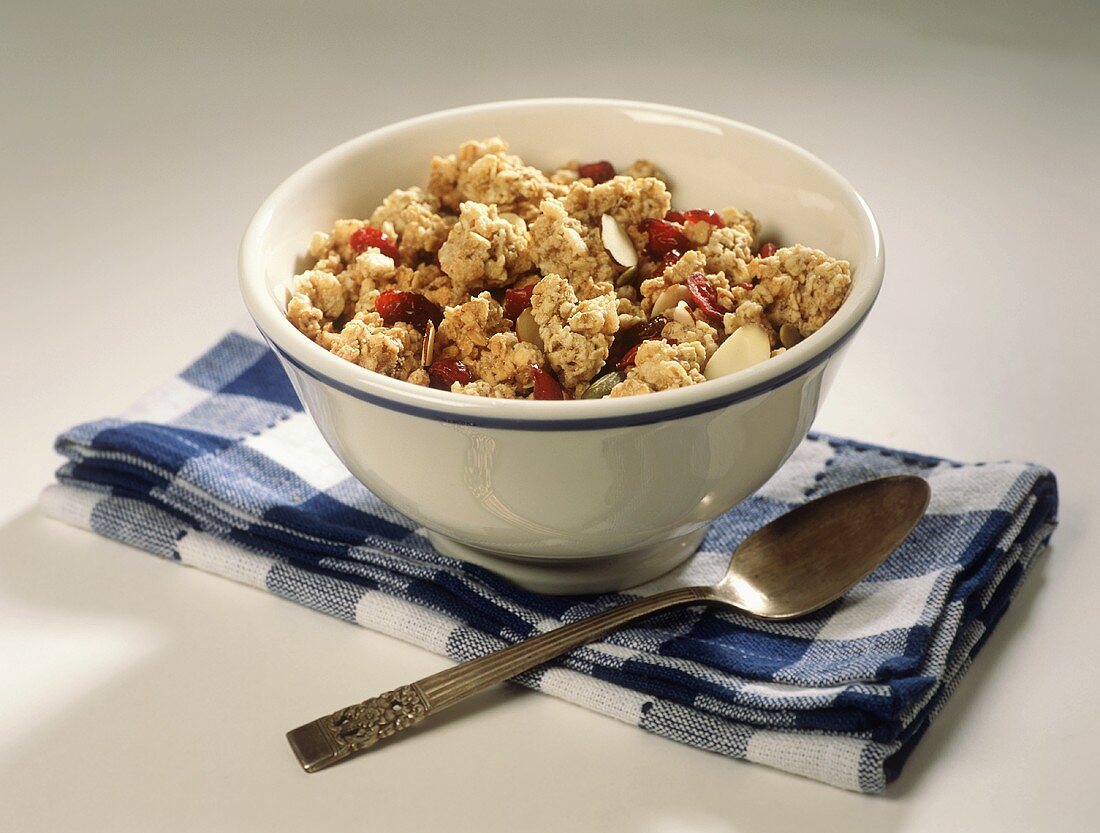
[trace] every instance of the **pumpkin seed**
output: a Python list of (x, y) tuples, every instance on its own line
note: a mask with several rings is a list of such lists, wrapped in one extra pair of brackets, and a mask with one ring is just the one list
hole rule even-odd
[(792, 324), (784, 323), (779, 330), (779, 339), (784, 348), (790, 348), (799, 343), (803, 338), (798, 328)]
[(602, 398), (608, 395), (614, 387), (625, 379), (625, 374), (616, 370), (603, 375), (594, 381), (585, 391), (580, 398), (583, 399), (595, 399)]
[(601, 229), (604, 246), (614, 260), (624, 267), (636, 266), (638, 262), (638, 254), (631, 239), (615, 218), (608, 214), (603, 214), (601, 220)]
[(615, 283), (616, 287), (622, 287), (632, 283), (633, 280), (637, 271), (637, 265), (629, 267), (622, 273), (618, 276)]

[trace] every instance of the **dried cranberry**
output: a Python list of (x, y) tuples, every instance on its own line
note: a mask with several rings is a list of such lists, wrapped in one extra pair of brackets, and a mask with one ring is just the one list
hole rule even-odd
[(748, 282), (741, 282), (735, 285), (747, 291), (751, 291), (753, 289), (753, 285)]
[(524, 310), (530, 306), (532, 293), (536, 284), (532, 284), (522, 288), (509, 288), (504, 294), (503, 305), (506, 317), (515, 321)]
[(580, 165), (578, 171), (580, 178), (591, 178), (594, 184), (599, 184), (607, 181), (613, 178), (616, 174), (615, 170), (612, 164), (605, 160)]
[(654, 259), (661, 258), (673, 250), (683, 251), (693, 248), (693, 244), (684, 234), (680, 227), (668, 221), (655, 219), (647, 222), (644, 228), (648, 236), (646, 250)]
[(665, 220), (678, 223), (695, 222), (706, 222), (718, 228), (725, 228), (725, 223), (721, 216), (716, 212), (710, 209), (694, 209), (683, 212), (677, 211), (670, 211), (666, 213)]
[(759, 250), (758, 256), (762, 258), (770, 257), (776, 254), (778, 246), (775, 243), (767, 242), (762, 244)]
[(678, 249), (671, 249), (664, 257), (653, 274), (656, 277), (662, 276), (665, 270), (680, 260), (683, 256), (683, 252)]
[(427, 298), (417, 293), (393, 290), (385, 290), (376, 299), (375, 309), (388, 327), (398, 322), (406, 322), (422, 330), (430, 319), (437, 325), (442, 321), (443, 314), (441, 309)]
[(627, 332), (638, 342), (659, 338), (661, 333), (669, 320), (663, 315), (659, 315), (647, 321), (630, 328)]
[(393, 238), (381, 231), (370, 226), (363, 226), (352, 233), (349, 239), (349, 244), (356, 253), (361, 253), (372, 247), (377, 248), (384, 255), (393, 259), (398, 258), (398, 248)]
[(534, 399), (539, 400), (564, 400), (564, 391), (554, 376), (534, 363), (531, 367), (534, 380)]
[(645, 340), (659, 339), (663, 330), (668, 321), (664, 316), (659, 315), (650, 320), (637, 324), (619, 333), (612, 342), (604, 367), (617, 367), (631, 349)]
[(643, 342), (639, 342), (629, 349), (629, 350), (615, 365), (617, 370), (624, 371), (635, 364), (636, 356), (638, 350)]
[(435, 361), (428, 369), (431, 387), (443, 390), (449, 390), (454, 382), (465, 384), (473, 381), (473, 375), (462, 360), (452, 358), (445, 358)]
[(697, 272), (688, 277), (687, 283), (689, 294), (697, 309), (713, 322), (721, 322), (723, 313), (719, 306), (716, 289), (707, 279), (704, 274)]

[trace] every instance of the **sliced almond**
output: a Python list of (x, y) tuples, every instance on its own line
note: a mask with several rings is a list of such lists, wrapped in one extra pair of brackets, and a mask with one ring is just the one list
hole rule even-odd
[(429, 320), (424, 335), (422, 343), (422, 359), (421, 363), (423, 367), (428, 367), (434, 362), (435, 340), (435, 326), (433, 321)]
[(616, 262), (625, 267), (637, 266), (638, 261), (638, 254), (631, 239), (615, 218), (608, 214), (603, 214), (601, 220), (602, 237), (605, 248)]
[(769, 358), (771, 354), (769, 338), (763, 328), (755, 324), (748, 324), (740, 327), (724, 341), (707, 363), (704, 370), (705, 378), (711, 380), (743, 370)]
[(803, 337), (797, 327), (788, 323), (783, 323), (779, 330), (779, 338), (783, 347), (790, 348), (802, 341)]
[(538, 326), (533, 317), (532, 310), (528, 307), (518, 316), (515, 326), (517, 334), (520, 340), (534, 345), (544, 350), (542, 338)]
[(666, 317), (681, 324), (686, 327), (693, 327), (695, 323), (694, 317), (686, 301), (680, 301), (673, 307)]
[(688, 287), (683, 284), (673, 284), (662, 291), (655, 300), (651, 312), (651, 316), (661, 315), (667, 310), (686, 300), (690, 297)]

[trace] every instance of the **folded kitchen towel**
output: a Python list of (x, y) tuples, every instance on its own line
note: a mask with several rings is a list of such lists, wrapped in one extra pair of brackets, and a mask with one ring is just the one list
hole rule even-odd
[(41, 500), (51, 516), (171, 559), (234, 579), (463, 661), (642, 594), (671, 586), (711, 582), (723, 573), (731, 550), (754, 529), (810, 498), (872, 477), (911, 472), (929, 479), (933, 494), (929, 512), (909, 539), (881, 567), (838, 602), (797, 622), (763, 622), (726, 610), (694, 608), (669, 612), (620, 631), (521, 678), (522, 683), (686, 744), (780, 768), (855, 791), (878, 792), (895, 776), (1010, 603), (1053, 530), (1057, 504), (1056, 478), (1043, 467), (1012, 463), (965, 464), (812, 434), (761, 490), (715, 522), (698, 553), (677, 571), (633, 592), (560, 598), (522, 590), (488, 571), (435, 552), (419, 526), (392, 509), (349, 476), (316, 431), (273, 354), (254, 333), (233, 331), (178, 376), (119, 417), (81, 425), (61, 435), (56, 448), (68, 459)]

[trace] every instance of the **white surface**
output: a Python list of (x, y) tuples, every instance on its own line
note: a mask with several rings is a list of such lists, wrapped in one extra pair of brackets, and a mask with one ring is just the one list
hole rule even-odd
[[(460, 5), (440, 19), (425, 8), (222, 9), (202, 15), (181, 4), (153, 10), (7, 4), (0, 36), (5, 325), (2, 329), (4, 463), (0, 485), (0, 795), (5, 827), (21, 830), (389, 830), (1012, 831), (1093, 829), (1098, 815), (1095, 608), (1098, 476), (1095, 269), (1088, 247), (1096, 235), (1098, 22), (1095, 11), (1045, 4), (967, 13), (812, 10), (783, 19), (772, 11), (687, 3), (603, 12), (583, 4), (541, 4), (488, 23)], [(334, 142), (401, 117), (477, 100), (558, 93), (647, 97), (730, 115), (789, 137), (831, 162), (866, 196), (883, 226), (890, 261), (884, 296), (842, 367), (818, 428), (968, 459), (1009, 457), (1043, 462), (1059, 473), (1063, 519), (1049, 554), (896, 784), (881, 798), (868, 798), (693, 750), (538, 695), (500, 688), (379, 754), (313, 777), (298, 772), (281, 733), (307, 718), (442, 667), (437, 657), (273, 598), (53, 524), (27, 510), (55, 464), (51, 436), (74, 421), (111, 414), (166, 378), (240, 315), (233, 267), (239, 235), (256, 204), (285, 173)], [(495, 61), (444, 68), (444, 56), (475, 53)], [(562, 34), (565, 46), (543, 49), (550, 32)]]

